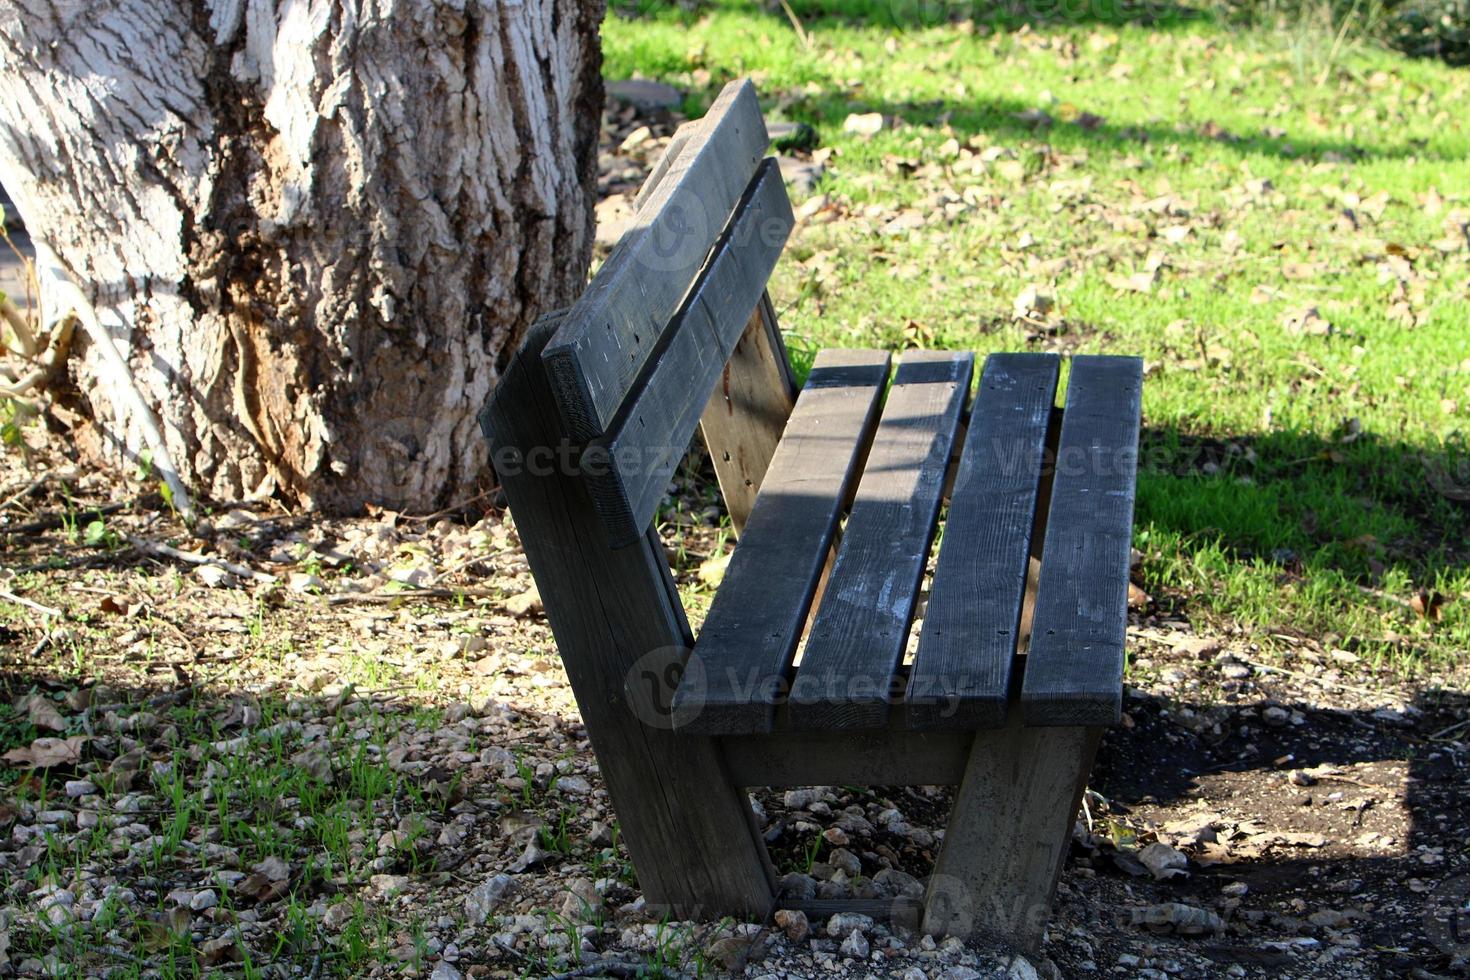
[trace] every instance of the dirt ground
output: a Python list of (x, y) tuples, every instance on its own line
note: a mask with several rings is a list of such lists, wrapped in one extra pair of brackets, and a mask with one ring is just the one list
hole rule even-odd
[[(1022, 964), (995, 950), (964, 950), (858, 922), (862, 947), (849, 942), (852, 923), (810, 923), (811, 935), (794, 942), (780, 925), (645, 923), (636, 888), (610, 836), (612, 814), (512, 529), (494, 509), (464, 519), (319, 521), (237, 508), (191, 538), (153, 497), (104, 516), (112, 545), (89, 548), (57, 517), (70, 507), (85, 528), (89, 507), (128, 490), (37, 455), (20, 512), (4, 514), (6, 590), (23, 580), (26, 598), (61, 615), (17, 605), (0, 632), (4, 701), (47, 694), (73, 730), (93, 733), (82, 758), (10, 781), (0, 862), (13, 937), (47, 887), (42, 856), (25, 848), (48, 818), (61, 839), (86, 836), (75, 819), (90, 797), (49, 802), (50, 816), (18, 800), (37, 779), (100, 781), (132, 752), (163, 764), (187, 735), (127, 719), (183, 709), (211, 717), (217, 736), (249, 742), (252, 704), (283, 704), (291, 725), (284, 750), (300, 767), (314, 744), (326, 750), (338, 781), (354, 740), (370, 740), (351, 718), (402, 718), (382, 743), (381, 764), (431, 788), (460, 772), (453, 793), (423, 808), (435, 841), (416, 862), (373, 860), (366, 879), (347, 878), (299, 896), (332, 945), (330, 898), (346, 893), (388, 916), (409, 907), (429, 924), (430, 942), (388, 940), (388, 960), (339, 974), (543, 975), (574, 967), (557, 961), (553, 908), (578, 918), (577, 895), (600, 910), (575, 933), (588, 961), (646, 964), (667, 954), (670, 971), (788, 976), (967, 976), (1038, 969), (1042, 975), (1448, 976), (1465, 971), (1470, 819), (1465, 774), (1470, 705), (1463, 674), (1404, 679), (1309, 637), (1278, 636), (1286, 653), (1263, 654), (1243, 637), (1201, 635), (1188, 621), (1150, 607), (1134, 611), (1125, 723), (1104, 738), (1041, 956)], [(829, 879), (850, 854), (859, 877), (926, 876), (942, 833), (949, 797), (941, 788), (822, 789), (754, 794), (779, 870)], [(152, 880), (112, 850), (81, 859), (98, 879), (159, 899), (204, 882), (185, 859), (168, 880)], [(244, 948), (279, 926), (282, 902), (265, 893), (236, 916), (196, 922), (200, 946), (230, 934)], [(149, 552), (162, 540), (276, 579), (260, 582)], [(21, 976), (47, 963), (42, 949), (17, 957), (14, 938), (9, 972)], [(392, 831), (394, 808), (364, 816), (367, 840)], [(493, 907), (477, 924), (461, 912), (479, 888)], [(682, 587), (698, 580), (697, 547), (675, 568)], [(662, 929), (678, 936), (677, 951), (657, 952)], [(540, 831), (558, 820), (559, 850)], [(714, 540), (709, 526), (691, 529), (694, 542)]]

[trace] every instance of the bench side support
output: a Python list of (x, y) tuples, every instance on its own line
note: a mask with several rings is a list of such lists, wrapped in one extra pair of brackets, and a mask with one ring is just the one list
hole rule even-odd
[(492, 459), (507, 497), (627, 846), (649, 907), (668, 909), (676, 918), (764, 917), (774, 902), (774, 876), (745, 794), (730, 777), (716, 740), (674, 734), (668, 723), (668, 695), (692, 640), (670, 578), (666, 559), (655, 533), (629, 548), (610, 549), (582, 477), (574, 472), (576, 454), (564, 450), (555, 403), (538, 355), (557, 324), (548, 319), (537, 323), (510, 365), (481, 422), (492, 443)]
[(764, 293), (758, 303), (701, 417), (700, 431), (715, 468), (723, 498), (737, 535), (743, 530), (762, 481), (794, 405), (797, 391), (769, 293)]
[(1076, 817), (1102, 731), (1099, 727), (1021, 727), (1018, 709), (1013, 704), (1006, 728), (978, 731), (953, 806), (941, 852), (925, 898), (923, 930), (934, 935), (980, 936), (1033, 952), (1040, 945)]

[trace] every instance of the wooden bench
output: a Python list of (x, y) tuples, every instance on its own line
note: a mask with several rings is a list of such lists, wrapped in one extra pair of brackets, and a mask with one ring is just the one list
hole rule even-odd
[[(935, 934), (984, 934), (1026, 949), (1038, 945), (1101, 729), (1119, 720), (1142, 366), (1135, 357), (1071, 357), (1064, 409), (1055, 406), (1062, 363), (1052, 354), (996, 354), (986, 358), (971, 405), (972, 354), (906, 350), (891, 377), (887, 351), (822, 351), (798, 397), (765, 285), (794, 221), (751, 84), (731, 83), (703, 119), (683, 125), (638, 198), (635, 221), (575, 305), (537, 321), (480, 419), (647, 902), (678, 917), (765, 916), (782, 905), (821, 914), (848, 909), (889, 914)], [(955, 785), (954, 808), (925, 895), (862, 901), (782, 894), (747, 797), (748, 786)], [(697, 426), (710, 454), (739, 540), (696, 643), (681, 605), (654, 519)], [(921, 624), (915, 621), (944, 500), (949, 506)]]

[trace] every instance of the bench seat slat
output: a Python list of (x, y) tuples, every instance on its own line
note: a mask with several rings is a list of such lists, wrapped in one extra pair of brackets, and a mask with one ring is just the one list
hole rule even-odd
[(652, 190), (639, 201), (633, 226), (624, 234), (541, 355), (552, 382), (559, 411), (569, 437), (585, 443), (605, 433), (650, 356), (763, 157), (769, 141), (753, 87), (748, 80), (728, 84), (707, 113), (651, 178)]
[(985, 363), (960, 461), (907, 694), (909, 725), (921, 729), (996, 727), (1004, 724), (1047, 432), (1055, 398), (1059, 368), (1058, 357), (1048, 354), (992, 354)]
[(1127, 614), (1127, 596), (1142, 384), (1142, 362), (1135, 357), (1079, 356), (1073, 359), (1058, 447), (1031, 636), (1021, 697), (1022, 717), (1027, 725), (1111, 725), (1120, 721)]
[(770, 158), (761, 165), (709, 259), (669, 325), (667, 343), (608, 435), (590, 446), (582, 461), (588, 483), (613, 547), (623, 547), (640, 540), (653, 519), (674, 472), (686, 452), (707, 403), (759, 300), (792, 226), (793, 216), (776, 160)]
[(752, 512), (701, 631), (690, 665), (672, 700), (673, 722), (678, 729), (705, 734), (745, 734), (771, 731), (776, 706), (821, 573), (826, 562), (837, 521), (876, 421), (889, 363), (887, 352), (866, 350), (821, 351), (773, 456)]
[(895, 670), (903, 655), (937, 517), (945, 474), (969, 387), (973, 354), (915, 351), (904, 354), (887, 398), (827, 586), (811, 628), (787, 704), (791, 727), (801, 730), (848, 730), (881, 728), (888, 719)]

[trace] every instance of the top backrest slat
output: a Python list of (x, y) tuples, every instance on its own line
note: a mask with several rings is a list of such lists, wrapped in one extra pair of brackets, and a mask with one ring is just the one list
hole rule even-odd
[(671, 160), (649, 179), (658, 183), (640, 202), (635, 220), (542, 353), (567, 433), (573, 440), (590, 441), (604, 433), (651, 355), (764, 155), (769, 140), (753, 87), (748, 80), (727, 84), (708, 113), (684, 139), (671, 146)]

